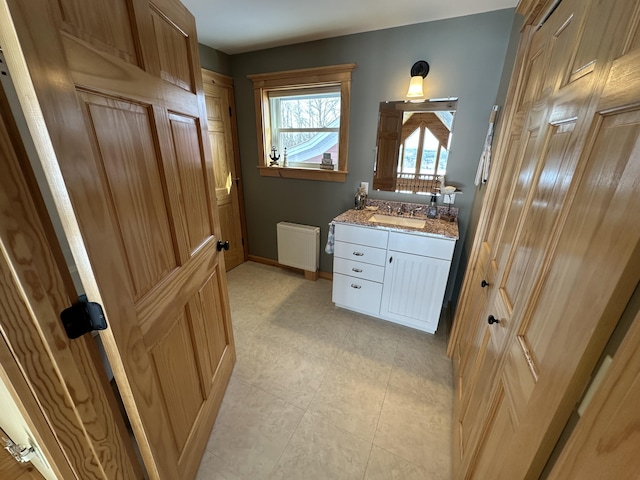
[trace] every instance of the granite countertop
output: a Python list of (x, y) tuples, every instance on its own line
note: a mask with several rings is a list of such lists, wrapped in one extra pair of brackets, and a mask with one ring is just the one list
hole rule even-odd
[[(362, 210), (351, 209), (335, 217), (333, 221), (339, 223), (346, 223), (395, 231), (414, 233), (446, 237), (447, 238), (457, 240), (459, 235), (457, 218), (451, 222), (439, 218), (433, 219), (428, 218), (423, 214), (417, 214), (412, 217), (406, 213), (402, 216), (408, 218), (424, 219), (427, 222), (423, 228), (417, 228), (406, 226), (402, 226), (379, 223), (369, 221), (370, 217), (375, 214), (389, 215), (386, 205), (391, 205), (394, 212), (402, 204), (399, 202), (384, 202), (384, 206), (378, 201), (374, 202), (369, 200), (367, 206)], [(417, 207), (424, 207), (424, 205), (406, 203), (402, 203), (405, 207), (407, 211)], [(439, 207), (438, 208), (440, 214), (447, 212), (447, 207)], [(457, 209), (451, 208), (452, 212), (458, 213)], [(400, 216), (394, 213), (391, 216)]]

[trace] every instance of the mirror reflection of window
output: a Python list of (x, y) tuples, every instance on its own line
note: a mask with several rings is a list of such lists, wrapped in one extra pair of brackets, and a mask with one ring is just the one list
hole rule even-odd
[(429, 195), (440, 192), (441, 182), (447, 171), (455, 112), (458, 98), (452, 97), (447, 99), (436, 99), (418, 103), (400, 101), (394, 102), (381, 102), (379, 112), (373, 184), (373, 189)]
[[(416, 114), (412, 112), (405, 112), (403, 120), (403, 131), (400, 138), (404, 138), (400, 146), (398, 168), (398, 173), (426, 174), (435, 175), (445, 175), (448, 157), (448, 146), (450, 139), (450, 132), (453, 116), (450, 112), (424, 112)], [(435, 136), (434, 131), (438, 133), (439, 138)]]

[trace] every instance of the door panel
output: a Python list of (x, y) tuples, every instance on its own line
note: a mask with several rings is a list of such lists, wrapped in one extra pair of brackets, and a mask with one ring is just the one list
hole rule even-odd
[(177, 162), (177, 169), (179, 173), (183, 213), (186, 226), (189, 256), (191, 256), (214, 234), (212, 222), (214, 214), (211, 210), (211, 202), (208, 196), (206, 181), (206, 169), (208, 165), (200, 160), (205, 156), (200, 148), (201, 144), (199, 135), (200, 129), (197, 119), (171, 113), (169, 119), (172, 135), (172, 141), (176, 157), (182, 161)]
[[(62, 29), (73, 36), (81, 39), (101, 50), (106, 51), (134, 65), (140, 65), (136, 48), (129, 15), (129, 6), (127, 0), (114, 0), (107, 3), (96, 3), (91, 10), (82, 8), (80, 4), (73, 0), (58, 0), (58, 6), (62, 24)], [(113, 20), (105, 23), (104, 18), (109, 18)]]
[[(170, 12), (164, 12), (150, 2), (150, 10), (155, 37), (158, 48), (161, 72), (161, 78), (189, 92), (195, 92), (194, 83), (189, 35), (174, 22), (184, 23), (186, 19), (171, 18), (166, 15)], [(174, 13), (182, 17), (178, 11)]]
[[(148, 106), (144, 107), (131, 102), (80, 92), (87, 114), (87, 124), (91, 126), (97, 156), (105, 177), (105, 189), (108, 193), (117, 228), (117, 234), (122, 244), (134, 295), (137, 300), (178, 265), (174, 249), (174, 228), (169, 222), (169, 213), (163, 193), (165, 189), (160, 158), (152, 132), (151, 112)], [(121, 129), (128, 133), (122, 136)]]
[(541, 261), (547, 245), (548, 233), (553, 231), (568, 191), (577, 163), (577, 158), (566, 154), (575, 126), (575, 121), (567, 120), (561, 124), (552, 126), (547, 147), (542, 159), (543, 165), (539, 176), (535, 184), (530, 206), (527, 213), (527, 220), (520, 232), (516, 242), (511, 249), (511, 257), (503, 277), (503, 287), (509, 300), (518, 298), (522, 289), (529, 289), (534, 274), (539, 271)]
[[(177, 0), (160, 0), (151, 4), (142, 0), (131, 0), (126, 19), (104, 15), (104, 32), (118, 32), (124, 27), (113, 22), (129, 25), (140, 60), (136, 65), (101, 44), (73, 35), (57, 15), (41, 15), (36, 26), (28, 11), (57, 11), (57, 2), (40, 0), (27, 8), (14, 0), (10, 4), (31, 72), (55, 69), (59, 73), (54, 83), (51, 76), (32, 76), (59, 167), (45, 164), (50, 180), (57, 183), (56, 200), (66, 215), (63, 221), (69, 235), (73, 236), (72, 248), (88, 297), (103, 304), (110, 328), (100, 333), (151, 479), (194, 478), (225, 389), (235, 357), (222, 258), (215, 247), (220, 231), (215, 198), (215, 183), (207, 136), (204, 102), (198, 59), (194, 19)], [(65, 1), (74, 7), (77, 18), (93, 18), (103, 1)], [(37, 43), (31, 43), (30, 31), (38, 28)]]

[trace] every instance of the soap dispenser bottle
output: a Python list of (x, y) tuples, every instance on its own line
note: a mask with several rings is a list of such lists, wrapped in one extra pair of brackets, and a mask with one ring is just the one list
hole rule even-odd
[(360, 210), (364, 209), (367, 197), (364, 187), (358, 187), (355, 196), (355, 208), (356, 210)]
[(437, 206), (436, 199), (437, 199), (436, 195), (432, 195), (431, 197), (431, 201), (429, 206), (427, 209), (427, 217), (430, 218), (436, 218), (437, 216)]

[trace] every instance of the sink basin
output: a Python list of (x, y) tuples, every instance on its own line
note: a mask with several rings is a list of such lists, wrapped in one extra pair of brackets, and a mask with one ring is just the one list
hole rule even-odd
[(426, 224), (426, 220), (417, 218), (394, 216), (385, 215), (381, 214), (373, 214), (369, 219), (370, 222), (379, 223), (404, 227), (420, 228), (424, 228)]

